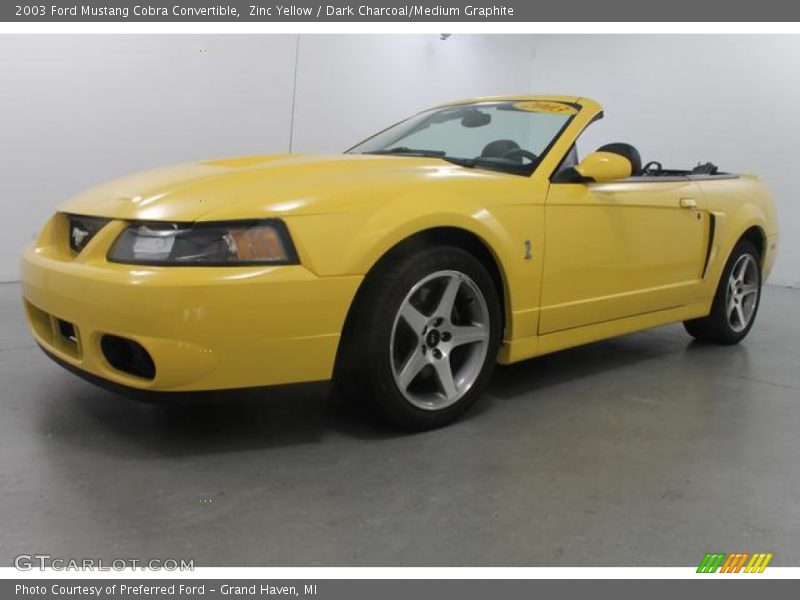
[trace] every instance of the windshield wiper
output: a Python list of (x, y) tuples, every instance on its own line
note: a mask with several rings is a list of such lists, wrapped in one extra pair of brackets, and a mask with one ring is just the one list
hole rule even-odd
[(419, 156), (426, 157), (440, 158), (448, 162), (461, 166), (470, 168), (474, 167), (477, 160), (467, 158), (448, 156), (445, 151), (424, 149), (414, 149), (402, 146), (368, 152), (363, 154), (386, 155)]
[(445, 151), (425, 149), (415, 149), (404, 146), (397, 146), (391, 148), (366, 152), (361, 154), (378, 155), (392, 155), (418, 157), (427, 157), (438, 158), (455, 165), (467, 168), (483, 167), (504, 172), (513, 173), (518, 173), (522, 170), (522, 165), (518, 166), (509, 164), (503, 164), (503, 162), (495, 159), (479, 156), (471, 158), (452, 156), (447, 155)]
[(386, 155), (404, 155), (430, 157), (444, 157), (446, 153), (444, 151), (424, 149), (413, 149), (408, 147), (400, 146), (398, 147), (368, 152), (363, 153), (365, 154)]
[(474, 168), (477, 161), (473, 159), (458, 157), (448, 156), (444, 155), (439, 157), (446, 161), (456, 165), (470, 168)]

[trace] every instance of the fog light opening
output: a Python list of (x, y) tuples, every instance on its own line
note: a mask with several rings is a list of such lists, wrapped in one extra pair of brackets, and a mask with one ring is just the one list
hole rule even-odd
[(71, 323), (57, 318), (57, 323), (59, 332), (64, 339), (74, 344), (77, 344), (77, 334), (74, 325)]
[(152, 357), (142, 345), (135, 341), (106, 333), (101, 339), (101, 349), (106, 360), (112, 367), (122, 372), (149, 380), (154, 379), (156, 371)]

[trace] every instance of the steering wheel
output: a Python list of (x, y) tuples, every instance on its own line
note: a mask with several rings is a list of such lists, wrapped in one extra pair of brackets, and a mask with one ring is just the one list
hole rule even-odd
[(649, 161), (643, 168), (643, 174), (650, 176), (656, 176), (660, 174), (663, 170), (662, 164), (657, 161)]
[(527, 150), (520, 148), (513, 148), (501, 154), (501, 158), (505, 159), (509, 159), (513, 158), (518, 157), (526, 158), (532, 162), (536, 162), (538, 159), (537, 155)]

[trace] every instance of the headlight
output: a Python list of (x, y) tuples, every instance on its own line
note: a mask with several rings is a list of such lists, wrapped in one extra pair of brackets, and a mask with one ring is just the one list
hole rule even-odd
[(108, 256), (109, 261), (131, 264), (225, 266), (256, 264), (280, 265), (297, 263), (298, 259), (285, 225), (281, 220), (257, 220), (186, 224), (178, 223), (145, 222), (131, 224), (117, 239)]

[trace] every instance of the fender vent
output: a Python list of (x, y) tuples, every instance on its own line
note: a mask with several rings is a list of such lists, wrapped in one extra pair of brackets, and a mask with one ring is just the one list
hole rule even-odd
[(708, 267), (715, 236), (715, 216), (712, 212), (709, 215), (709, 230), (708, 243), (706, 253), (701, 279), (705, 277)]

